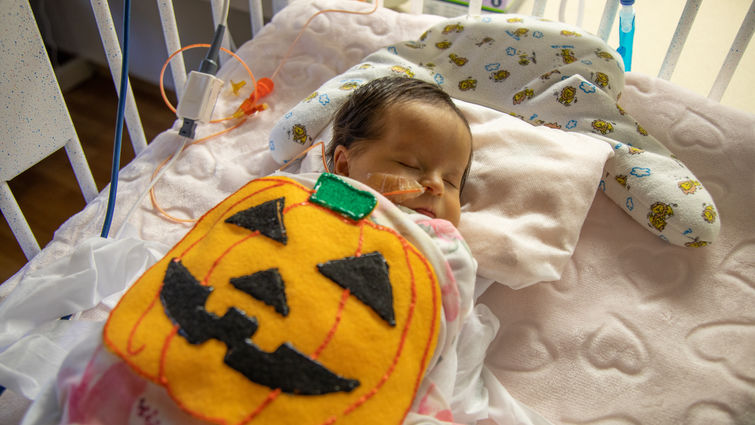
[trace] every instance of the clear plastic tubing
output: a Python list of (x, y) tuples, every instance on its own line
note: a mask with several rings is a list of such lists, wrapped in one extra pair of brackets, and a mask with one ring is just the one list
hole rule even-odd
[(631, 67), (633, 48), (633, 43), (635, 28), (635, 12), (633, 6), (636, 0), (620, 0), (622, 7), (619, 13), (619, 42), (620, 46), (617, 51), (622, 57), (625, 67), (625, 71), (631, 71)]

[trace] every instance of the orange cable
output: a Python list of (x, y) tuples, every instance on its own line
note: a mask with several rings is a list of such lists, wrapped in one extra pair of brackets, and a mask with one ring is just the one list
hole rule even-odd
[[(176, 113), (176, 109), (170, 102), (165, 92), (164, 85), (164, 74), (168, 64), (178, 54), (186, 50), (193, 48), (204, 47), (209, 48), (210, 44), (199, 43), (201, 44), (194, 44), (181, 48), (169, 56), (162, 68), (160, 74), (160, 85), (159, 85), (162, 97), (168, 108), (174, 113)], [(237, 55), (228, 49), (221, 47), (221, 50), (231, 55), (243, 65), (250, 77), (255, 88), (253, 93), (256, 101), (257, 97), (257, 81), (247, 64)], [(215, 123), (229, 120), (235, 118), (232, 114), (231, 116), (210, 121), (210, 123)]]
[[(369, 15), (375, 13), (378, 8), (378, 0), (374, 0), (374, 7), (368, 11), (353, 11), (337, 9), (325, 9), (317, 12), (308, 18), (270, 78), (271, 81), (276, 77), (291, 54), (294, 47), (314, 18), (321, 14), (328, 13), (341, 13), (361, 15)], [(162, 98), (169, 109), (176, 114), (176, 110), (167, 97), (164, 87), (164, 74), (170, 61), (178, 54), (189, 49), (201, 47), (209, 48), (211, 44), (199, 43), (183, 47), (170, 55), (161, 69), (159, 86)], [(153, 173), (151, 178), (154, 179), (158, 172), (175, 154), (179, 154), (189, 146), (223, 134), (236, 129), (245, 122), (249, 114), (245, 114), (240, 122), (227, 129), (195, 141), (185, 146), (180, 152), (172, 154), (159, 165)], [(254, 88), (252, 101), (252, 105), (267, 92), (258, 97), (258, 88), (256, 79), (248, 65), (235, 53), (221, 46), (221, 50), (231, 55), (241, 63), (248, 73), (252, 81)], [(194, 219), (183, 219), (172, 216), (159, 206), (153, 187), (150, 191), (150, 197), (153, 207), (170, 220), (181, 223), (192, 223), (198, 221)], [(322, 149), (322, 159), (325, 170), (329, 172), (324, 153), (324, 142), (321, 141), (305, 150), (278, 170), (282, 170), (319, 144)], [(212, 123), (218, 123), (240, 117), (235, 113), (230, 116), (209, 121)], [(265, 87), (268, 92), (273, 89)], [(262, 105), (263, 111), (266, 105)]]
[(318, 146), (320, 146), (322, 150), (322, 155), (321, 157), (325, 171), (329, 172), (327, 164), (325, 160), (325, 156), (324, 141), (320, 141), (305, 149), (304, 151), (298, 154), (293, 158), (278, 169), (277, 171), (282, 171), (289, 166), (294, 162), (299, 159), (306, 155), (309, 151)]
[(284, 64), (288, 59), (292, 52), (295, 45), (302, 36), (304, 31), (315, 17), (321, 14), (328, 13), (342, 13), (362, 15), (369, 15), (376, 12), (378, 8), (378, 0), (374, 0), (374, 7), (369, 11), (353, 11), (337, 9), (326, 9), (319, 11), (314, 14), (307, 20), (295, 39), (294, 40), (289, 47), (286, 53), (275, 70), (270, 78), (271, 80), (275, 79)]
[[(229, 132), (239, 127), (244, 124), (248, 117), (246, 116), (233, 126), (214, 134), (198, 139), (187, 145), (179, 152), (173, 154), (161, 162), (152, 174), (151, 179), (153, 179), (165, 165), (174, 155), (179, 154), (189, 146), (203, 142), (209, 139)], [(150, 197), (153, 207), (156, 209), (167, 218), (172, 221), (182, 223), (192, 223), (198, 221), (195, 219), (183, 219), (172, 216), (160, 207), (154, 191), (154, 186), (150, 190)]]

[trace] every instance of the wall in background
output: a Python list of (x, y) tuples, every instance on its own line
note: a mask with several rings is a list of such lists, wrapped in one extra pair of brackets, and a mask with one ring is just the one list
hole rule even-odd
[[(41, 32), (48, 48), (69, 53), (100, 65), (107, 66), (106, 60), (89, 0), (30, 0)], [(158, 9), (155, 0), (138, 0), (131, 2), (132, 11), (131, 22), (129, 68), (130, 75), (158, 85), (160, 70), (171, 51), (167, 52), (161, 28)], [(175, 14), (182, 45), (211, 42), (214, 30), (210, 0), (181, 0), (174, 2)], [(251, 28), (248, 10), (248, 2), (236, 0), (231, 3), (232, 7), (229, 17), (229, 27), (233, 40), (238, 40), (239, 44), (251, 38)], [(122, 38), (123, 0), (110, 0), (109, 4), (112, 11), (117, 33)], [(188, 70), (196, 69), (203, 56), (202, 48), (186, 51), (185, 60)], [(270, 16), (271, 1), (263, 1), (264, 16)], [(166, 87), (172, 89), (172, 78), (168, 67), (165, 79)]]

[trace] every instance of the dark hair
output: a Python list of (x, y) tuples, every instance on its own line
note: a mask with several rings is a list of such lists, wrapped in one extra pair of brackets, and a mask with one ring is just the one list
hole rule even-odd
[[(326, 157), (329, 168), (333, 169), (336, 146), (343, 146), (349, 149), (355, 144), (367, 140), (380, 138), (383, 130), (383, 113), (387, 107), (401, 103), (413, 101), (446, 106), (459, 115), (469, 131), (468, 121), (454, 103), (450, 96), (438, 86), (418, 79), (397, 76), (379, 78), (368, 82), (354, 91), (336, 113), (334, 118), (332, 139), (326, 153)], [(464, 187), (471, 165), (471, 151), (469, 160), (461, 181), (460, 190)]]

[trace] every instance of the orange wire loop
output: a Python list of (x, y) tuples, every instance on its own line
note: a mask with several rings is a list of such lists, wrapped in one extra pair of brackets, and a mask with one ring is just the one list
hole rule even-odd
[(293, 163), (299, 159), (304, 157), (309, 151), (320, 145), (322, 154), (321, 158), (323, 163), (324, 169), (326, 172), (330, 172), (327, 164), (325, 160), (325, 150), (324, 146), (325, 142), (324, 141), (320, 141), (310, 146), (302, 152), (298, 154), (293, 158), (280, 167), (277, 171), (282, 171)]
[[(325, 9), (317, 12), (308, 19), (291, 44), (270, 78), (263, 78), (258, 82), (247, 64), (235, 53), (221, 46), (221, 50), (229, 54), (239, 61), (246, 70), (253, 84), (254, 89), (252, 93), (239, 107), (234, 114), (227, 117), (211, 120), (210, 123), (218, 123), (238, 118), (244, 118), (231, 127), (214, 134), (194, 141), (186, 146), (179, 152), (174, 153), (162, 162), (154, 171), (151, 178), (154, 179), (157, 174), (174, 155), (178, 155), (189, 146), (199, 143), (231, 131), (241, 126), (251, 114), (266, 109), (267, 105), (258, 105), (256, 101), (273, 91), (273, 82), (292, 53), (294, 47), (314, 18), (321, 14), (328, 13), (341, 13), (361, 15), (369, 15), (376, 12), (378, 8), (378, 0), (374, 0), (374, 7), (368, 11), (355, 11), (335, 9)], [(202, 47), (209, 48), (211, 44), (199, 43), (186, 46), (171, 54), (167, 59), (160, 72), (160, 92), (165, 103), (172, 112), (176, 114), (176, 109), (167, 97), (164, 86), (164, 75), (170, 61), (178, 54), (190, 49)], [(159, 206), (153, 187), (149, 191), (153, 207), (170, 220), (182, 223), (192, 223), (198, 221), (195, 219), (183, 219), (172, 216)], [(325, 157), (324, 141), (320, 141), (305, 150), (283, 166), (278, 170), (283, 170), (293, 162), (300, 158), (316, 146), (320, 145), (322, 152), (322, 158), (324, 169), (329, 172)]]
[(325, 13), (341, 13), (363, 15), (369, 15), (376, 12), (378, 8), (378, 0), (374, 0), (374, 7), (368, 11), (353, 11), (337, 9), (327, 9), (321, 10), (312, 15), (305, 23), (281, 60), (270, 78), (270, 79), (274, 80), (292, 53), (294, 47), (301, 37), (306, 29), (315, 17)]
[[(162, 97), (168, 108), (174, 113), (176, 113), (176, 108), (172, 105), (165, 92), (164, 85), (164, 74), (168, 65), (173, 58), (178, 54), (189, 49), (201, 47), (209, 48), (211, 44), (202, 43), (185, 46), (169, 56), (163, 66), (160, 73), (160, 83), (159, 85)], [(257, 93), (257, 82), (251, 70), (245, 62), (237, 55), (228, 49), (221, 47), (221, 50), (231, 55), (241, 63), (246, 70), (255, 88), (253, 93), (255, 101), (260, 97)], [(210, 121), (210, 123), (216, 123), (226, 121), (236, 117), (232, 115), (227, 117)]]
[[(170, 160), (173, 156), (181, 153), (189, 146), (203, 142), (209, 139), (229, 132), (243, 125), (248, 117), (245, 117), (233, 126), (214, 134), (198, 139), (187, 145), (179, 152), (173, 154), (160, 163), (153, 173), (151, 179), (154, 179), (159, 172)], [(170, 214), (160, 207), (153, 187), (149, 190), (151, 200), (153, 207), (170, 220), (181, 223), (192, 223), (198, 221), (195, 219), (184, 219), (175, 217)]]

